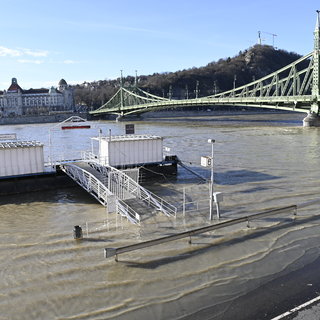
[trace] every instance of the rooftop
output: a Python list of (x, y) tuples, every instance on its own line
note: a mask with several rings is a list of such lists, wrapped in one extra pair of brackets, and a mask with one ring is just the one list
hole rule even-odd
[(0, 142), (0, 149), (18, 148), (36, 147), (40, 147), (44, 145), (43, 144), (37, 141), (2, 141), (4, 142)]
[(23, 90), (23, 93), (28, 94), (37, 94), (48, 93), (49, 91), (49, 89), (42, 88), (38, 89), (31, 89), (33, 88), (27, 90)]
[(131, 141), (150, 140), (162, 140), (163, 138), (159, 136), (149, 135), (120, 135), (116, 136), (107, 136), (95, 137), (91, 139), (97, 140), (101, 139), (106, 141), (110, 141), (114, 142), (119, 141)]

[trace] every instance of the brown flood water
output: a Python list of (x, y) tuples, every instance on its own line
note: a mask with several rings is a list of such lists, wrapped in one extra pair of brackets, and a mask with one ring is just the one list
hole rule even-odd
[[(208, 211), (179, 213), (176, 219), (169, 218), (158, 213), (140, 226), (136, 226), (112, 214), (108, 215), (103, 207), (78, 187), (53, 191), (1, 197), (0, 204), (0, 319), (131, 319), (232, 319), (230, 309), (235, 300), (273, 279), (312, 262), (319, 257), (320, 220), (309, 218), (320, 213), (317, 205), (298, 212), (297, 224), (285, 216), (253, 222), (250, 227), (241, 225), (195, 237), (191, 245), (185, 239), (122, 255), (119, 262), (104, 258), (104, 248), (131, 244), (209, 224)], [(162, 135), (165, 144), (187, 164), (199, 173), (209, 177), (210, 173), (200, 166), (200, 156), (211, 154), (211, 147), (207, 142), (208, 138), (215, 138), (215, 190), (224, 193), (224, 200), (221, 206), (223, 220), (256, 213), (269, 209), (300, 203), (319, 197), (320, 166), (320, 128), (302, 128), (302, 114), (272, 114), (224, 115), (216, 117), (152, 119), (135, 122), (136, 133)], [(183, 188), (185, 188), (188, 202), (207, 198), (207, 188), (194, 176), (180, 167), (177, 179), (153, 183), (151, 190), (173, 204), (181, 203)], [(98, 134), (99, 127), (106, 134), (110, 128), (113, 134), (122, 134), (125, 123), (93, 121), (91, 130), (52, 132), (52, 140), (57, 152), (68, 152), (71, 147), (77, 151), (90, 149), (90, 137)], [(48, 132), (52, 124), (0, 126), (0, 133), (16, 132), (20, 139), (35, 139), (48, 144)], [(74, 224), (84, 226), (85, 240), (75, 242), (72, 232)], [(88, 237), (85, 230), (86, 222), (89, 228)], [(50, 153), (46, 147), (46, 157)], [(267, 229), (271, 224), (275, 228)]]

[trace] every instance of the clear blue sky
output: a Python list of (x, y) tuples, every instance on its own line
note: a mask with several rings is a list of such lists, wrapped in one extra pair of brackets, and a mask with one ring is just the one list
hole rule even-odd
[(239, 52), (257, 43), (259, 29), (262, 33), (263, 43), (272, 45), (273, 37), (267, 33), (277, 34), (274, 38), (276, 47), (304, 55), (313, 50), (313, 34), (316, 18), (315, 10), (320, 9), (320, 0), (293, 1), (289, 0), (218, 0), (82, 0), (57, 0), (53, 1), (33, 0), (0, 1), (0, 90), (7, 89), (12, 77), (16, 77), (21, 87), (26, 89), (55, 86), (62, 77), (69, 83), (81, 83), (88, 81), (118, 78), (122, 69), (124, 75), (142, 74), (146, 75), (158, 72), (174, 71), (203, 66), (210, 62), (235, 55)]

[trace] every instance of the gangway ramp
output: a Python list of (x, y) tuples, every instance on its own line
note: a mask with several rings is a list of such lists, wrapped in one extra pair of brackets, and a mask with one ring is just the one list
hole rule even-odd
[(61, 170), (67, 174), (71, 178), (76, 182), (90, 194), (96, 198), (101, 204), (107, 207), (108, 211), (118, 213), (125, 217), (131, 222), (135, 224), (140, 223), (140, 215), (130, 208), (124, 203), (114, 195), (112, 193), (105, 184), (105, 177), (100, 173), (95, 170), (86, 163), (81, 161), (76, 162), (71, 162), (61, 163), (60, 166)]
[[(80, 161), (61, 163), (60, 167), (66, 174), (74, 180), (89, 193), (95, 197), (99, 202), (108, 208), (108, 211), (119, 213), (123, 216), (127, 217), (132, 223), (140, 223), (142, 213), (147, 213), (149, 207), (161, 212), (168, 216), (176, 216), (177, 208), (167, 202), (144, 188), (130, 177), (123, 172), (113, 167), (99, 164), (98, 162), (90, 160), (82, 160)], [(131, 208), (134, 204), (135, 209)]]
[(163, 213), (167, 216), (176, 216), (177, 208), (163, 199), (159, 197), (142, 186), (122, 171), (115, 168), (111, 166), (106, 165), (102, 165), (95, 161), (92, 160), (87, 162), (98, 171), (108, 178), (108, 186), (109, 190), (113, 193), (119, 198), (123, 200), (132, 199), (137, 199), (143, 202), (149, 206)]
[(108, 197), (113, 195), (108, 189), (105, 184), (105, 180), (102, 174), (91, 168), (87, 163), (78, 161), (76, 162), (67, 162), (60, 164), (60, 169), (64, 172), (76, 182), (83, 188), (97, 199), (102, 205), (106, 206), (108, 202)]

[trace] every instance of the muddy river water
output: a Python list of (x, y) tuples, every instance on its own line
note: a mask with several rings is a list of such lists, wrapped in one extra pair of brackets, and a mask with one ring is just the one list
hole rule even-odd
[[(249, 228), (243, 224), (194, 237), (191, 245), (184, 239), (119, 256), (119, 262), (104, 258), (104, 248), (127, 245), (211, 224), (208, 220), (209, 210), (178, 212), (176, 219), (157, 214), (138, 227), (112, 214), (107, 214), (105, 209), (83, 190), (76, 187), (44, 192), (31, 193), (0, 198), (0, 319), (131, 319), (251, 319), (245, 312), (235, 317), (231, 315), (234, 301), (276, 278), (311, 263), (319, 257), (320, 221), (316, 216), (320, 214), (319, 206), (314, 205), (298, 211), (296, 220), (289, 214), (252, 222)], [(200, 166), (200, 157), (212, 153), (208, 138), (215, 138), (214, 151), (215, 191), (222, 192), (224, 197), (221, 207), (221, 221), (257, 213), (266, 210), (305, 202), (319, 197), (320, 165), (320, 128), (302, 128), (302, 114), (290, 113), (284, 114), (271, 113), (267, 114), (229, 114), (214, 116), (162, 119), (151, 118), (135, 122), (136, 133), (163, 136), (165, 145), (185, 163), (198, 173), (209, 178), (210, 171)], [(125, 122), (95, 121), (89, 130), (50, 130), (53, 124), (39, 124), (0, 126), (0, 133), (17, 133), (18, 138), (45, 142), (46, 159), (49, 155), (48, 136), (50, 131), (53, 152), (76, 152), (91, 149), (90, 137), (98, 134), (100, 128), (104, 134), (123, 134)], [(189, 202), (208, 199), (207, 185), (185, 169), (179, 168), (177, 179), (167, 179), (153, 183), (150, 187), (154, 193), (177, 205), (181, 205), (184, 191)], [(74, 241), (72, 232), (75, 225), (84, 226), (84, 241)]]

